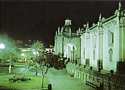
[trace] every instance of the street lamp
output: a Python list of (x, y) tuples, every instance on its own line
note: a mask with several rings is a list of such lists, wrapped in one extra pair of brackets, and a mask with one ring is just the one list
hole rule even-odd
[(20, 55), (24, 57), (26, 55), (24, 53), (20, 53), (22, 54)]
[(38, 55), (39, 57), (39, 52), (34, 49), (32, 51), (35, 56)]
[(21, 55), (23, 58), (26, 63), (26, 55), (23, 53), (21, 53)]
[(0, 49), (5, 49), (5, 45), (2, 43), (0, 43)]

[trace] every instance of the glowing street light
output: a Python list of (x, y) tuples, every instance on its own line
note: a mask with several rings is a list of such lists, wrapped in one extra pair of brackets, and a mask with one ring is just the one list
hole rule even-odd
[(26, 55), (24, 53), (20, 53), (22, 54), (20, 55), (24, 57)]
[(0, 49), (5, 49), (5, 45), (2, 43), (0, 43)]
[(26, 55), (23, 53), (21, 53), (21, 55), (23, 58), (26, 63)]
[(32, 51), (34, 55), (38, 55), (39, 57), (39, 52), (34, 49)]

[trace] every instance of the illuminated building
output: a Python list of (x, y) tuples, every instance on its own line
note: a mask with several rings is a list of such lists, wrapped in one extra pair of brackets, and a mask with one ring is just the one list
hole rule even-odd
[[(121, 4), (120, 2), (118, 8), (111, 17), (105, 19), (100, 13), (99, 18), (97, 24), (93, 24), (90, 28), (88, 23), (82, 28), (78, 29), (76, 33), (73, 34), (77, 36), (78, 37), (72, 36), (71, 30), (69, 27), (67, 34), (71, 36), (69, 37), (68, 37), (64, 35), (65, 31), (63, 31), (64, 27), (63, 26), (60, 32), (58, 28), (58, 32), (56, 32), (55, 41), (55, 47), (54, 45), (55, 54), (60, 54), (64, 57), (70, 58), (70, 62), (66, 65), (66, 68), (68, 73), (76, 78), (79, 78), (89, 85), (92, 86), (100, 87), (101, 88), (97, 90), (125, 90), (124, 83), (125, 85), (125, 70), (124, 72), (125, 64), (125, 10), (122, 9)], [(68, 23), (68, 25), (71, 25), (71, 20), (65, 20), (65, 26), (67, 25), (66, 23)], [(73, 53), (75, 53), (74, 57), (72, 60), (72, 51), (74, 51)], [(74, 60), (78, 62), (76, 63), (72, 62), (73, 59)], [(76, 56), (78, 56), (78, 60)]]
[(65, 21), (65, 25), (60, 28), (61, 27), (58, 27), (58, 31), (56, 33), (55, 40), (55, 44), (54, 48), (55, 54), (65, 57), (69, 59), (70, 59), (71, 62), (80, 63), (81, 51), (80, 52), (81, 48), (81, 46), (80, 48), (81, 44), (80, 33), (78, 29), (76, 34), (76, 32), (74, 32), (74, 29), (71, 23), (71, 20), (67, 19)]
[(120, 62), (124, 62), (125, 58), (125, 12), (121, 7), (121, 3), (119, 3), (119, 7), (118, 8), (115, 12), (114, 15), (106, 19), (100, 14), (98, 22), (91, 27), (90, 28), (88, 22), (87, 25), (84, 27), (80, 29), (78, 29), (74, 34), (72, 27), (71, 20), (67, 19), (65, 21), (65, 25), (62, 27), (57, 29), (59, 30), (56, 33), (55, 40), (55, 44), (54, 51), (55, 49), (55, 54), (59, 54), (70, 59), (70, 61), (75, 61), (79, 64), (81, 64), (94, 67), (96, 70), (100, 70), (103, 69), (108, 71), (112, 70), (116, 72), (118, 68), (117, 67), (119, 63)]
[(119, 6), (117, 10), (116, 10), (114, 15), (106, 19), (103, 18), (100, 13), (98, 23), (89, 28), (86, 28), (86, 29), (85, 33), (82, 34), (81, 39), (81, 64), (88, 65), (97, 68), (97, 70), (102, 69), (109, 71), (112, 70), (116, 72), (119, 67), (117, 69), (118, 64), (125, 61), (125, 10), (122, 10), (121, 5), (121, 3), (119, 3)]

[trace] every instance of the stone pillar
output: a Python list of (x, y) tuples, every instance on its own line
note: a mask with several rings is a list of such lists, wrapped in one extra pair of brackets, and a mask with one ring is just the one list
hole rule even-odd
[(118, 20), (120, 20), (119, 23), (119, 28), (120, 36), (119, 34), (120, 38), (120, 61), (123, 61), (124, 63), (125, 59), (125, 15), (123, 16)]
[(118, 63), (117, 64), (117, 72), (123, 74), (124, 73), (125, 74), (124, 70), (125, 66), (125, 12), (121, 7), (121, 3), (119, 3), (119, 7), (116, 13), (118, 18), (119, 18), (119, 59), (120, 59)]
[(98, 67), (99, 72), (103, 67), (103, 29), (101, 17), (101, 13), (99, 17), (98, 28), (98, 60), (97, 64), (99, 65), (97, 65)]

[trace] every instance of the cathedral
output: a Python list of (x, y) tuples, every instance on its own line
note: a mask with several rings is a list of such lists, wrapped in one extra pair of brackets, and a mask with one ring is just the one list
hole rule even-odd
[[(70, 19), (66, 19), (65, 22), (64, 26), (60, 27), (59, 26), (57, 32), (56, 30), (55, 41), (54, 50), (56, 55), (59, 55), (66, 58), (70, 61), (69, 63), (70, 65), (68, 66), (67, 64), (67, 71), (74, 74), (75, 77), (83, 78), (84, 80), (84, 75), (83, 73), (77, 74), (80, 72), (84, 72), (84, 70), (82, 71), (74, 69), (71, 64), (78, 67), (83, 66), (82, 69), (85, 67), (92, 67), (90, 68), (98, 72), (108, 72), (116, 74), (124, 75), (125, 74), (124, 70), (125, 66), (125, 11), (122, 7), (120, 1), (117, 10), (115, 10), (114, 15), (113, 15), (108, 18), (104, 18), (100, 13), (98, 20), (98, 22), (90, 27), (89, 23), (88, 23), (82, 27), (84, 28), (79, 28), (78, 30), (74, 30), (73, 26)], [(108, 85), (107, 84), (109, 80), (108, 79), (106, 83), (103, 79), (99, 81), (101, 82), (104, 81), (105, 87), (108, 87), (108, 89), (105, 88), (104, 90), (115, 90), (113, 87), (112, 87)], [(125, 86), (124, 88), (120, 89), (121, 90), (125, 90)], [(116, 90), (119, 90), (117, 87), (117, 89)], [(95, 75), (91, 76), (94, 77), (94, 76)], [(113, 86), (115, 84), (111, 85)]]
[(72, 31), (74, 31), (74, 29), (71, 23), (71, 20), (67, 19), (65, 21), (65, 25), (60, 28), (61, 27), (58, 27), (58, 31), (56, 33), (55, 40), (55, 44), (54, 48), (55, 54), (60, 55), (60, 56), (68, 58), (71, 62), (77, 62), (75, 63), (79, 62), (80, 64), (81, 52), (81, 40), (80, 35), (81, 37), (80, 32), (79, 34), (77, 29), (77, 33)]
[(57, 32), (56, 30), (55, 40), (55, 44), (54, 48), (55, 54), (60, 55), (69, 59), (70, 59), (71, 62), (76, 62), (74, 63), (81, 64), (91, 66), (98, 70), (104, 69), (105, 70), (112, 70), (116, 72), (120, 63), (125, 61), (125, 10), (122, 9), (121, 4), (120, 2), (118, 8), (115, 12), (114, 15), (106, 19), (100, 14), (98, 22), (91, 27), (90, 28), (88, 23), (82, 28), (78, 28), (80, 29), (76, 30), (76, 33), (72, 25), (71, 20), (67, 19), (66, 18), (64, 26), (60, 27), (59, 26)]

